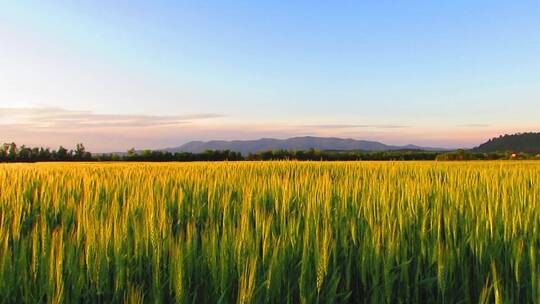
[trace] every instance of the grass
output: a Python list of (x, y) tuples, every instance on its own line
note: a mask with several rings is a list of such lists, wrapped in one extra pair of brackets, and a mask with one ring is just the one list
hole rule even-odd
[(475, 303), (540, 302), (540, 162), (358, 162), (336, 163), (308, 162), (263, 162), (152, 164), (148, 163), (74, 164), (53, 163), (0, 165), (0, 302), (55, 303), (87, 302), (270, 303), (358, 302), (375, 303)]

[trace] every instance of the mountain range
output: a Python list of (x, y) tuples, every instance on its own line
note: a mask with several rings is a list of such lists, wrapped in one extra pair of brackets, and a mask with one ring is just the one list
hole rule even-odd
[(256, 140), (242, 140), (224, 141), (218, 140), (206, 141), (192, 141), (184, 144), (178, 147), (166, 148), (165, 151), (173, 152), (184, 152), (199, 153), (208, 150), (229, 150), (246, 154), (269, 150), (306, 150), (310, 149), (342, 151), (374, 151), (397, 150), (412, 150), (443, 151), (447, 149), (428, 147), (422, 147), (414, 145), (397, 146), (395, 145), (388, 145), (375, 141), (358, 140), (349, 138), (347, 139), (332, 137), (321, 137), (305, 136), (303, 137), (296, 137), (285, 139), (264, 138)]

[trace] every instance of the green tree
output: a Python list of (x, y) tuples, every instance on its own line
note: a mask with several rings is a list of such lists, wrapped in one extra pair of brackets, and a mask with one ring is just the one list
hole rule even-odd
[(87, 160), (91, 159), (91, 155), (88, 151), (87, 153), (85, 146), (81, 143), (77, 143), (76, 146), (74, 153), (74, 158), (77, 160)]
[(9, 143), (8, 154), (8, 156), (9, 160), (14, 161), (17, 159), (17, 150), (18, 152), (17, 146), (13, 141), (10, 145)]
[(135, 148), (132, 148), (127, 151), (127, 156), (130, 158), (132, 158), (137, 155), (136, 154)]
[(68, 153), (67, 149), (66, 149), (62, 146), (60, 146), (56, 152), (56, 159), (62, 161), (68, 160)]

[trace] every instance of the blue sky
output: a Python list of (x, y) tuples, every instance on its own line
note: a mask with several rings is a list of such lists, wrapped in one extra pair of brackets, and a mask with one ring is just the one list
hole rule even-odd
[(308, 135), (335, 136), (377, 140), (394, 144), (409, 143), (450, 147), (470, 147), (498, 134), (540, 129), (540, 1), (300, 1), (290, 2), (220, 1), (146, 1), (3, 1), (0, 7), (0, 140), (37, 145), (71, 145), (82, 140), (93, 151), (122, 150), (130, 147), (153, 148), (178, 145), (191, 139), (243, 139)]

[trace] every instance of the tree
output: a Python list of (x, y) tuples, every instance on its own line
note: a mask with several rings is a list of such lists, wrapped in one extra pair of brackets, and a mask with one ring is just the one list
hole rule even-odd
[(85, 152), (85, 148), (83, 144), (82, 143), (78, 143), (76, 144), (75, 153), (75, 158), (79, 160), (81, 160), (82, 159)]
[(77, 143), (76, 146), (74, 153), (74, 158), (77, 160), (89, 160), (91, 159), (91, 155), (90, 153), (86, 151), (86, 149), (82, 143)]
[(27, 147), (24, 145), (23, 144), (19, 150), (18, 148), (18, 157), (17, 157), (20, 161), (27, 162), (31, 160), (31, 149)]
[(47, 161), (52, 160), (52, 156), (49, 148), (45, 148), (41, 147), (39, 150), (38, 156), (38, 160), (43, 161)]
[(17, 159), (17, 146), (13, 141), (10, 145), (9, 143), (8, 154), (8, 156), (9, 160), (14, 161)]
[(135, 148), (132, 148), (127, 151), (127, 155), (129, 158), (133, 158), (136, 154)]
[(58, 160), (63, 161), (68, 160), (68, 153), (67, 149), (66, 149), (62, 146), (60, 146), (56, 152), (56, 160)]

